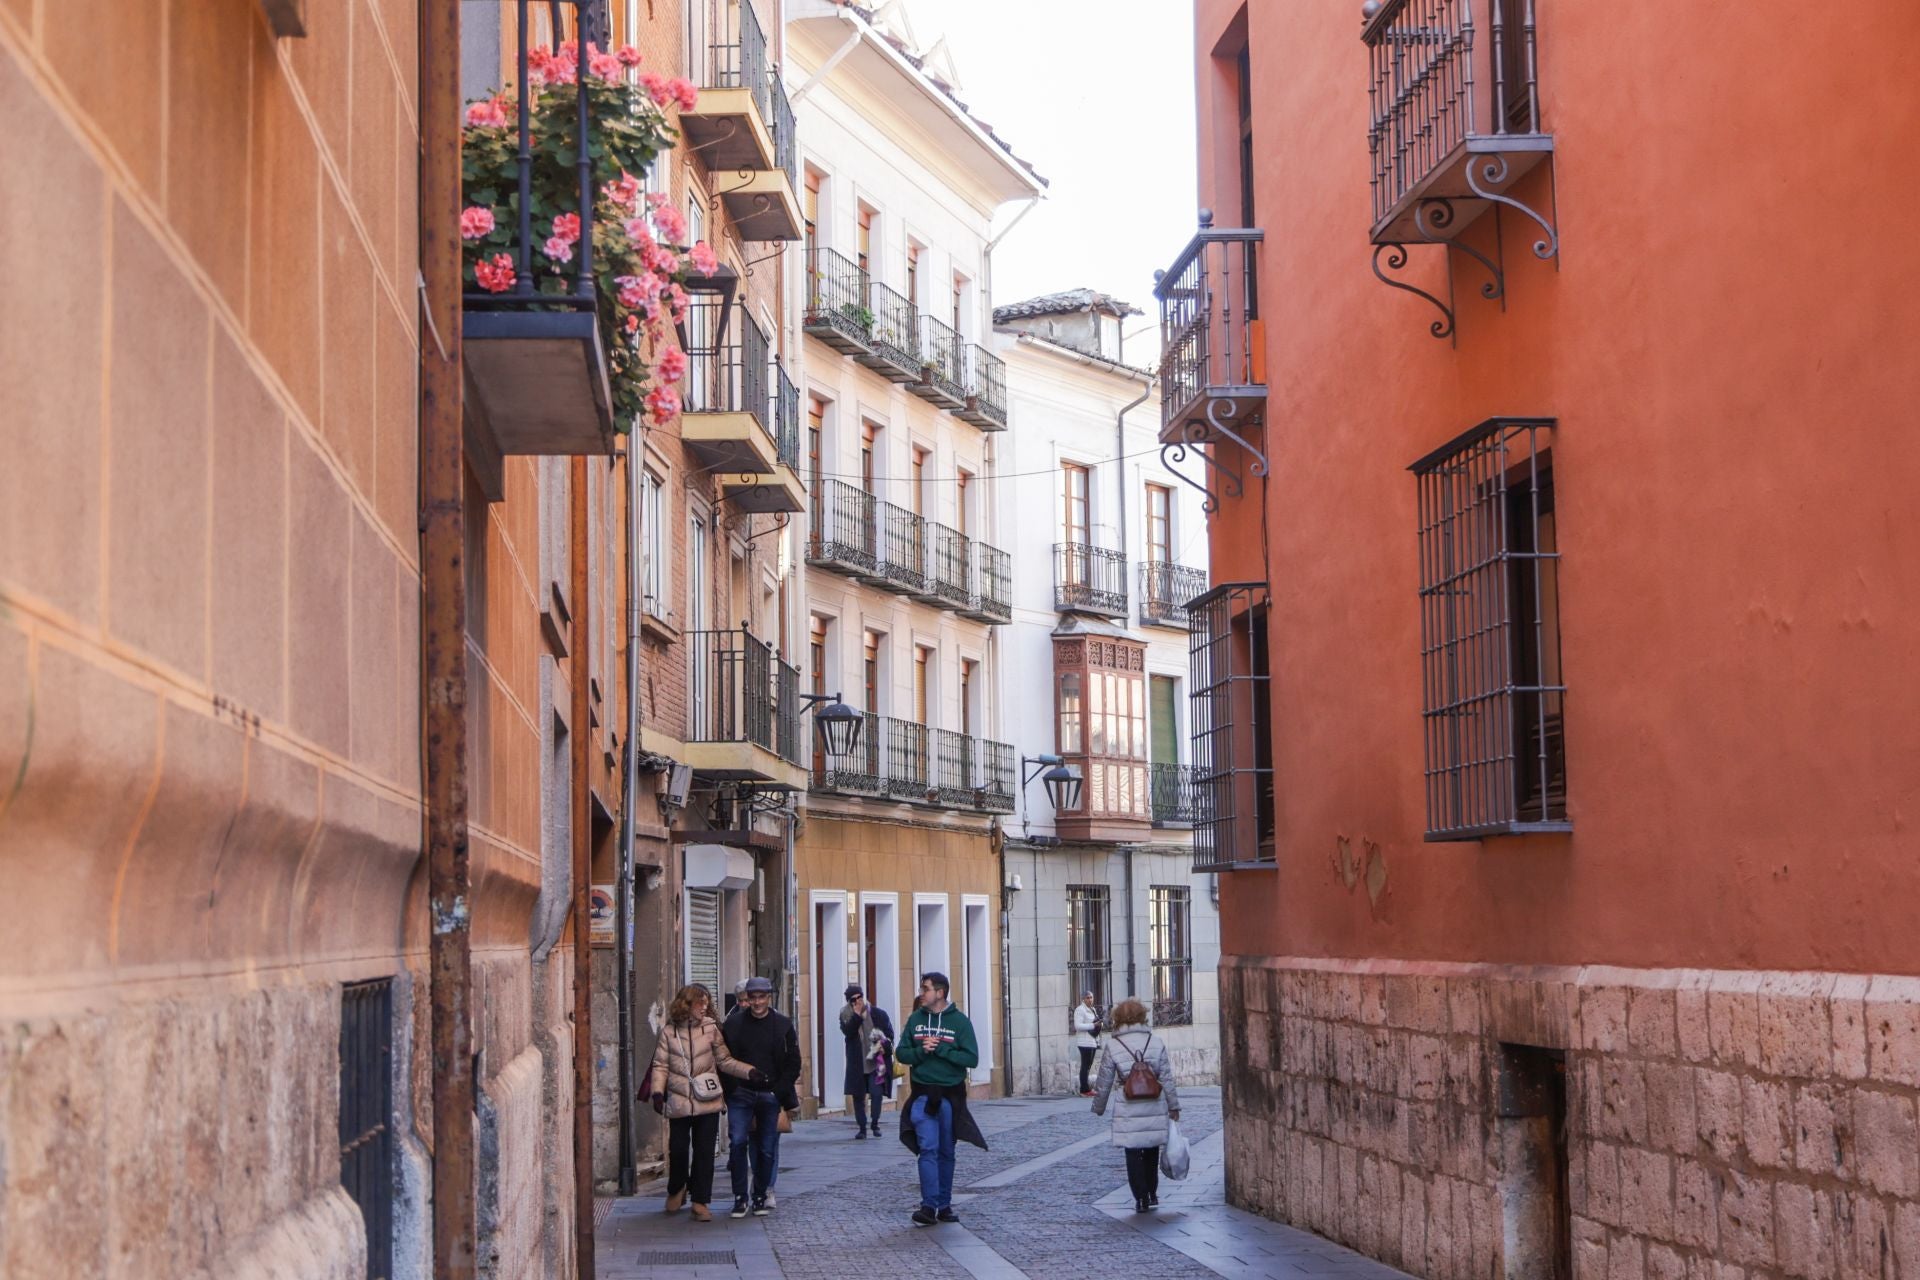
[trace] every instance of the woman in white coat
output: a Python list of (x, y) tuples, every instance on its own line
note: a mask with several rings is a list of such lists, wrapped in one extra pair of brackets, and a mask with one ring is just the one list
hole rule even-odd
[[(1136, 1213), (1145, 1213), (1158, 1204), (1159, 1154), (1168, 1139), (1170, 1121), (1179, 1119), (1179, 1101), (1166, 1044), (1147, 1028), (1147, 1012), (1140, 1000), (1129, 998), (1112, 1009), (1109, 1034), (1094, 1090), (1093, 1114), (1103, 1115), (1112, 1092), (1121, 1091), (1111, 1124), (1112, 1144), (1125, 1150), (1128, 1184), (1134, 1196)], [(1159, 1081), (1158, 1097), (1149, 1098), (1126, 1097), (1124, 1082), (1136, 1063), (1144, 1064)]]
[(1072, 1015), (1075, 1045), (1080, 1057), (1079, 1094), (1084, 1097), (1093, 1096), (1089, 1079), (1097, 1049), (1100, 1020), (1093, 993), (1084, 992), (1081, 1002), (1075, 1006)]

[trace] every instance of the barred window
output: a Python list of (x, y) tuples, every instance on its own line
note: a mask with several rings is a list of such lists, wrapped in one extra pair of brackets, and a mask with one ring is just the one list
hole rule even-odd
[(1155, 1026), (1182, 1026), (1192, 1024), (1191, 894), (1188, 886), (1150, 886), (1148, 933), (1152, 991), (1152, 1019)]
[(1428, 840), (1472, 839), (1497, 834), (1569, 830), (1563, 726), (1565, 689), (1561, 668), (1557, 572), (1558, 558), (1551, 443), (1553, 419), (1490, 419), (1412, 465), (1418, 489), (1425, 780)]
[(1221, 583), (1189, 603), (1190, 687), (1189, 704), (1193, 797), (1193, 869), (1210, 871), (1275, 867), (1276, 805), (1273, 760), (1274, 739), (1268, 647), (1269, 588), (1263, 582)]
[(1068, 975), (1072, 1000), (1069, 1009), (1078, 1004), (1083, 993), (1092, 992), (1097, 1009), (1104, 1015), (1113, 1002), (1109, 925), (1110, 891), (1106, 885), (1068, 885), (1067, 890), (1068, 920)]

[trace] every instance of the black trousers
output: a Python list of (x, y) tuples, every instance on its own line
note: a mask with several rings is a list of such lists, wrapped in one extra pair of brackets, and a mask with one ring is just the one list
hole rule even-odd
[(1092, 1068), (1096, 1052), (1095, 1047), (1080, 1047), (1078, 1051), (1080, 1059), (1079, 1091), (1084, 1094), (1090, 1090), (1089, 1074)]
[(1148, 1148), (1129, 1148), (1125, 1150), (1127, 1175), (1129, 1188), (1136, 1199), (1145, 1199), (1157, 1193), (1159, 1177), (1159, 1162), (1160, 1146)]
[(668, 1137), (668, 1195), (686, 1189), (690, 1203), (705, 1205), (710, 1203), (715, 1165), (715, 1155), (720, 1113), (670, 1119)]

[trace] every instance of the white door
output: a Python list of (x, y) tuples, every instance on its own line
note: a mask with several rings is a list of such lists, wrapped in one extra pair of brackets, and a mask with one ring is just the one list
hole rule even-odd
[(810, 1047), (815, 1069), (815, 1095), (822, 1111), (844, 1111), (845, 1043), (839, 1029), (838, 1014), (844, 1001), (842, 993), (848, 983), (846, 897), (838, 892), (829, 894), (816, 893), (813, 898), (813, 938), (812, 957), (814, 1008), (814, 1044)]
[(963, 974), (956, 978), (963, 992), (962, 1007), (975, 1028), (980, 1060), (969, 1076), (973, 1083), (985, 1083), (991, 1079), (994, 1011), (991, 956), (991, 931), (988, 925), (989, 903), (984, 900), (963, 900)]
[[(947, 975), (951, 984), (954, 980), (950, 960), (947, 895), (915, 895), (915, 975), (914, 988), (917, 996), (919, 975), (936, 970)], [(957, 988), (950, 990), (950, 997), (957, 1000), (963, 993)]]

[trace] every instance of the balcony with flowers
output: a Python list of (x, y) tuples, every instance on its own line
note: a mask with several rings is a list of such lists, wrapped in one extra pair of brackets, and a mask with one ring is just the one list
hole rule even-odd
[(463, 136), (463, 208), (458, 225), (464, 248), (463, 338), (468, 448), (489, 499), (500, 497), (501, 458), (514, 455), (611, 454), (615, 439), (643, 416), (658, 424), (677, 416), (687, 362), (668, 327), (683, 320), (693, 294), (710, 288), (718, 267), (706, 245), (684, 246), (685, 228), (662, 197), (645, 195), (638, 178), (675, 139), (662, 108), (694, 101), (692, 84), (648, 75), (632, 46), (604, 53), (592, 40), (533, 46), (525, 27), (518, 31), (514, 87), (467, 106)]

